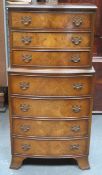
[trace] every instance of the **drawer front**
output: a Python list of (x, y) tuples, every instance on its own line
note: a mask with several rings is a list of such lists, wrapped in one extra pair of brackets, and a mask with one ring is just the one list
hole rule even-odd
[(11, 94), (31, 95), (38, 96), (78, 96), (83, 95), (83, 96), (92, 94), (93, 75), (92, 77), (92, 75), (76, 76), (75, 75), (71, 77), (67, 76), (51, 76), (43, 75), (39, 76), (35, 75), (29, 76), (25, 76), (18, 74), (20, 75), (13, 75), (9, 76), (9, 82), (11, 90)]
[(49, 52), (45, 51), (12, 51), (11, 58), (11, 66), (16, 67), (30, 67), (28, 68), (37, 67), (71, 67), (75, 68), (86, 67), (91, 67), (91, 53), (87, 51), (83, 51), (77, 52), (79, 51), (74, 52), (68, 51), (70, 52), (62, 51), (63, 52), (59, 51), (58, 52), (54, 51)]
[(20, 119), (15, 119), (17, 118), (13, 119), (13, 135), (25, 136), (30, 137), (69, 137), (82, 136), (86, 136), (88, 135), (88, 131), (89, 121), (85, 119), (81, 120), (44, 120)]
[(48, 13), (42, 12), (44, 13), (38, 12), (39, 13), (25, 12), (14, 12), (14, 11), (10, 13), (10, 17), (11, 25), (12, 28), (22, 29), (65, 29), (76, 29), (74, 30), (82, 29), (86, 30), (91, 29), (92, 23), (92, 14), (88, 14), (80, 13), (79, 14), (75, 13), (68, 13), (70, 14), (64, 13)]
[(19, 139), (15, 139), (17, 138), (13, 139), (13, 154), (19, 154), (35, 156), (52, 156), (50, 157), (57, 156), (63, 156), (80, 155), (84, 155), (88, 154), (88, 142), (87, 144), (88, 139), (84, 139), (68, 140), (37, 140)]
[(91, 47), (91, 34), (89, 33), (44, 33), (26, 32), (12, 32), (12, 47), (15, 48), (47, 48), (51, 49), (52, 48), (56, 48), (56, 49), (60, 48), (64, 49), (73, 48), (87, 48)]
[(88, 116), (90, 115), (91, 105), (91, 100), (90, 98), (86, 98), (82, 99), (83, 98), (77, 99), (60, 99), (56, 98), (56, 99), (51, 98), (47, 99), (30, 99), (24, 98), (12, 97), (11, 99), (11, 103), (12, 115), (31, 117), (50, 117), (54, 118), (73, 117), (83, 117)]

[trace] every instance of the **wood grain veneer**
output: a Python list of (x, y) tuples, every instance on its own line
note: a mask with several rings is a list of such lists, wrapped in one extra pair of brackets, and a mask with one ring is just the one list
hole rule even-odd
[[(47, 33), (39, 32), (41, 33), (25, 32), (12, 32), (12, 47), (15, 48), (42, 48), (49, 49), (53, 48), (58, 49), (58, 48), (62, 49), (75, 48), (90, 48), (91, 46), (91, 34), (89, 33), (71, 33), (73, 32), (67, 33)], [(78, 44), (75, 44), (76, 43)]]
[(89, 85), (93, 83), (93, 75), (88, 74), (86, 75), (81, 75), (81, 73), (78, 77), (78, 75), (70, 76), (66, 75), (54, 76), (42, 75), (38, 76), (33, 74), (34, 75), (23, 75), (20, 74), (16, 75), (10, 75), (9, 77), (9, 81), (11, 92), (11, 94), (27, 95), (40, 96), (86, 96), (91, 95), (93, 91), (93, 87)]
[(92, 68), (92, 60), (94, 23), (96, 6), (86, 5), (81, 5), (57, 4), (55, 5), (42, 3), (42, 5), (37, 4), (21, 5), (7, 5), (8, 10), (9, 22), (10, 46), (10, 66), (8, 70), (9, 83), (10, 118), (12, 155), (11, 168), (16, 169), (20, 168), (24, 159), (29, 157), (50, 158), (72, 158), (76, 159), (78, 166), (82, 169), (89, 169), (89, 164), (88, 159), (90, 140), (91, 120), (93, 96), (93, 83), (95, 70)]
[(89, 50), (83, 51), (82, 50), (78, 51), (65, 51), (67, 50), (62, 51), (58, 50), (60, 51), (48, 51), (36, 50), (38, 51), (32, 50), (12, 50), (11, 55), (11, 66), (17, 68), (21, 67), (28, 68), (47, 68), (54, 68), (52, 67), (61, 68), (83, 68), (87, 68), (91, 67), (92, 60), (91, 53)]
[(78, 137), (87, 136), (88, 134), (88, 119), (70, 120), (57, 120), (51, 119), (50, 121), (45, 119), (41, 120), (37, 119), (32, 119), (32, 121), (31, 123), (31, 119), (26, 118), (22, 119), (20, 118), (22, 117), (18, 117), (13, 119), (13, 135), (17, 135), (27, 137), (33, 137), (31, 138), (38, 137), (62, 137), (63, 139), (63, 135), (65, 137)]
[[(65, 140), (66, 141), (62, 140), (47, 140), (35, 140), (19, 139), (15, 138), (17, 139), (13, 139), (13, 143), (15, 146), (15, 150), (13, 152), (14, 155), (21, 154), (21, 155), (25, 155), (26, 157), (37, 156), (37, 157), (44, 156), (44, 157), (49, 156), (54, 157), (52, 156), (61, 157), (68, 156), (70, 157), (74, 155), (75, 157), (75, 155), (79, 156), (86, 155), (88, 154), (87, 141), (89, 139), (85, 139), (67, 140), (69, 141)], [(28, 150), (25, 151), (23, 148), (24, 144), (25, 145), (29, 147)], [(75, 149), (71, 148), (75, 145), (81, 149)]]
[[(31, 117), (44, 117), (59, 118), (76, 117), (86, 117), (90, 116), (91, 105), (92, 99), (90, 98), (74, 98), (76, 99), (63, 98), (65, 99), (61, 98), (60, 99), (58, 98), (54, 99), (50, 98), (51, 99), (45, 98), (25, 98), (13, 97), (11, 100), (12, 111), (12, 115), (17, 116), (19, 116), (24, 117), (22, 116)], [(75, 112), (74, 108), (77, 110), (76, 108), (78, 108), (78, 112), (76, 112)], [(23, 107), (24, 109), (24, 110), (22, 109)], [(28, 109), (25, 109), (26, 108)]]
[[(83, 13), (78, 14), (74, 12), (75, 13), (67, 13), (69, 14), (62, 12), (57, 13), (55, 12), (50, 13), (40, 12), (31, 12), (27, 11), (21, 12), (16, 11), (14, 12), (11, 11), (10, 15), (10, 19), (11, 23), (10, 24), (12, 28), (19, 29), (53, 29), (73, 29), (77, 30), (78, 29), (91, 30), (93, 21), (91, 20), (93, 16), (91, 15), (93, 14), (86, 14), (86, 15)], [(74, 20), (79, 18), (82, 20), (81, 25), (77, 26), (75, 24)]]

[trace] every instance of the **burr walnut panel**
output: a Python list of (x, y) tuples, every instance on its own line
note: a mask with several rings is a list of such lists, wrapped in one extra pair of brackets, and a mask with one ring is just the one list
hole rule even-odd
[(31, 98), (24, 98), (12, 97), (11, 99), (12, 115), (14, 116), (18, 116), (25, 117), (23, 116), (30, 117), (47, 117), (58, 118), (75, 117), (86, 117), (90, 116), (91, 105), (91, 100), (90, 98), (66, 99), (60, 98), (52, 99), (54, 98), (47, 99)]
[(17, 118), (19, 119), (14, 118), (16, 119), (13, 119), (13, 135), (17, 135), (27, 137), (72, 137), (87, 136), (88, 134), (89, 120), (85, 119), (81, 120), (35, 120), (23, 119)]
[(11, 22), (10, 26), (13, 28), (20, 29), (44, 29), (42, 30), (47, 29), (73, 29), (77, 30), (82, 29), (87, 30), (91, 30), (92, 24), (92, 14), (84, 13), (78, 13), (80, 14), (74, 13), (67, 13), (59, 12), (61, 13), (51, 12), (53, 13), (49, 12), (48, 13), (44, 12), (39, 12), (35, 13), (31, 12), (25, 12), (11, 11), (10, 14), (10, 19), (9, 19)]
[(9, 81), (11, 94), (27, 95), (40, 96), (80, 96), (91, 95), (93, 91), (92, 88), (93, 87), (89, 85), (93, 83), (93, 76), (89, 74), (83, 75), (72, 75), (74, 76), (66, 75), (58, 76), (40, 75), (21, 75), (23, 74), (13, 75), (11, 74), (9, 77)]
[(26, 155), (33, 157), (34, 156), (46, 156), (50, 157), (56, 156), (60, 157), (61, 156), (70, 156), (87, 155), (88, 153), (88, 139), (84, 139), (60, 140), (33, 140), (14, 138), (13, 141), (14, 148), (13, 149), (13, 154)]
[(90, 48), (91, 46), (91, 34), (89, 33), (82, 33), (73, 32), (75, 33), (70, 32), (64, 33), (47, 33), (39, 32), (41, 33), (33, 32), (12, 32), (12, 47), (15, 48), (42, 48), (47, 49), (47, 48), (51, 49), (52, 48), (56, 49), (61, 48), (59, 49), (82, 48)]
[(91, 65), (92, 60), (90, 51), (56, 51), (49, 51), (51, 52), (45, 51), (39, 51), (25, 50), (19, 51), (21, 50), (13, 50), (11, 54), (11, 66), (14, 67), (24, 67), (28, 68), (49, 67), (70, 67), (75, 68), (90, 67)]

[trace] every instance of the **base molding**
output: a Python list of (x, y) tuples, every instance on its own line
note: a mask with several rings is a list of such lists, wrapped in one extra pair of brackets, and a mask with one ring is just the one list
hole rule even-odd
[[(88, 156), (84, 156), (80, 157), (70, 157), (73, 158), (75, 160), (76, 160), (78, 167), (82, 170), (86, 170), (90, 168), (89, 161), (88, 160)], [(12, 169), (16, 169), (16, 170), (20, 168), (21, 168), (22, 165), (24, 160), (28, 158), (31, 158), (29, 157), (25, 157), (13, 155), (12, 158), (10, 168)], [(40, 157), (39, 158), (40, 160)]]

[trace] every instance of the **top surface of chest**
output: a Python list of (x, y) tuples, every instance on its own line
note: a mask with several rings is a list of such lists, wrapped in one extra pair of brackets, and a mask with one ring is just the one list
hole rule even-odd
[(44, 10), (53, 10), (51, 11), (56, 10), (65, 10), (63, 11), (68, 10), (66, 11), (71, 10), (73, 11), (74, 10), (78, 10), (91, 11), (95, 11), (97, 8), (97, 6), (90, 4), (85, 4), (81, 5), (83, 4), (72, 3), (74, 4), (70, 3), (41, 3), (33, 2), (29, 4), (12, 4), (6, 3), (6, 8), (13, 8), (17, 9), (21, 8), (26, 9), (30, 9), (39, 10), (37, 9)]

